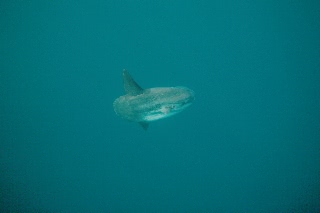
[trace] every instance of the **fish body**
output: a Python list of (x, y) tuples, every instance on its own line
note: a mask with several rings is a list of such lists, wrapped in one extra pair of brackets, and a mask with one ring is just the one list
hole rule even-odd
[(194, 93), (191, 89), (184, 87), (158, 87), (146, 89), (142, 89), (134, 80), (128, 72), (124, 69), (123, 74), (124, 86), (126, 94), (116, 99), (113, 104), (114, 110), (118, 116), (130, 121), (137, 122), (145, 129), (147, 129), (150, 122), (165, 118), (170, 117), (184, 110), (191, 105), (194, 100)]

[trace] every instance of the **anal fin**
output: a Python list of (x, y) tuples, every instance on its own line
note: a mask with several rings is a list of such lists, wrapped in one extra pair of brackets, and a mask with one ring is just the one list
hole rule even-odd
[(149, 125), (149, 123), (145, 122), (139, 122), (139, 123), (145, 131), (148, 129)]

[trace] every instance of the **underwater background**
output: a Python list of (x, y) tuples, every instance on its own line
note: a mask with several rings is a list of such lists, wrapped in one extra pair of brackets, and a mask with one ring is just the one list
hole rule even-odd
[[(0, 1), (0, 212), (320, 212), (320, 5), (319, 1), (286, 0), (282, 1), (160, 1)], [(112, 104), (115, 99), (124, 94), (122, 82), (122, 71), (125, 67), (143, 88), (163, 86), (185, 86), (195, 91), (196, 98), (192, 106), (176, 116), (151, 123), (148, 131), (144, 131), (138, 124), (126, 121), (115, 115)]]

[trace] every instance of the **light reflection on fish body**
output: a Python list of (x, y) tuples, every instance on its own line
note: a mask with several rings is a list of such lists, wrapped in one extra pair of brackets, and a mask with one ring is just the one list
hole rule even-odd
[(114, 109), (117, 115), (127, 120), (136, 122), (140, 123), (143, 128), (146, 129), (148, 128), (149, 122), (154, 121), (165, 118), (170, 117), (182, 111), (191, 105), (194, 100), (194, 93), (192, 90), (185, 87), (159, 87), (155, 88), (143, 89), (137, 84), (126, 70), (123, 71), (124, 85), (127, 94), (116, 99), (113, 104)]

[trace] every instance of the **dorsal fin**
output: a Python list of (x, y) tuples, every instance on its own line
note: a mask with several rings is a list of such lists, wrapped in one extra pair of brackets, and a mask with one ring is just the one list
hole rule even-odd
[(135, 96), (143, 93), (143, 89), (136, 83), (127, 70), (124, 69), (123, 72), (124, 88), (126, 93)]

